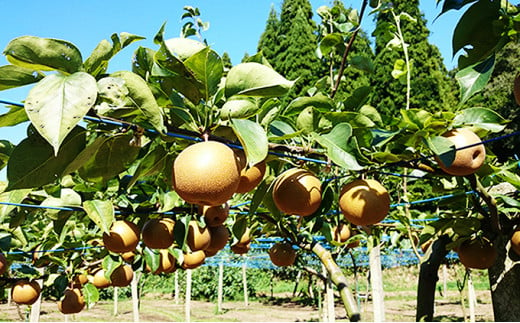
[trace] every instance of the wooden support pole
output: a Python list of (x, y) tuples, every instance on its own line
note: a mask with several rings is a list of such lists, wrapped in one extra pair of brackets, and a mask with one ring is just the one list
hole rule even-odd
[(224, 265), (222, 261), (219, 264), (218, 286), (217, 308), (217, 312), (220, 313), (222, 312), (223, 291), (223, 281)]
[(385, 311), (384, 296), (383, 281), (381, 265), (380, 252), (380, 245), (376, 244), (372, 249), (369, 254), (370, 274), (370, 278), (372, 289), (373, 312), (374, 314), (374, 322), (381, 322), (385, 321)]
[(248, 302), (248, 295), (247, 280), (247, 276), (246, 269), (247, 271), (246, 255), (244, 254), (241, 256), (243, 257), (242, 272), (243, 289), (244, 293), (244, 303), (246, 307), (249, 305)]
[(113, 316), (117, 316), (118, 314), (118, 289), (120, 289), (116, 286), (117, 287), (113, 287)]
[(134, 275), (131, 284), (132, 303), (133, 313), (133, 320), (134, 322), (138, 322), (140, 321), (139, 314), (139, 300), (138, 285), (141, 274), (137, 275)]
[[(29, 317), (30, 322), (39, 322), (41, 306), (42, 298), (42, 294), (44, 293), (40, 293), (40, 295), (38, 299), (31, 307), (30, 314), (30, 319)], [(38, 273), (42, 276), (43, 276), (44, 272), (44, 268), (37, 268)], [(39, 284), (40, 288), (43, 288), (43, 279), (38, 279), (37, 282)]]
[(190, 322), (191, 302), (191, 294), (192, 274), (192, 270), (187, 268), (186, 273), (186, 283), (185, 304), (185, 322)]

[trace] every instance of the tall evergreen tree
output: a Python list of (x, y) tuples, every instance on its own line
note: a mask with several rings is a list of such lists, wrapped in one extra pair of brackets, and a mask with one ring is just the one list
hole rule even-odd
[(277, 48), (279, 40), (279, 28), (280, 22), (275, 8), (271, 5), (271, 10), (269, 16), (267, 20), (265, 29), (260, 38), (257, 48), (258, 52), (262, 52), (265, 58), (270, 62), (274, 61), (276, 56)]
[[(428, 39), (429, 33), (424, 15), (419, 11), (419, 0), (392, 0), (394, 15), (406, 13), (415, 20), (405, 18), (400, 20), (400, 27), (405, 41), (408, 46), (408, 51), (411, 62), (411, 91), (410, 108), (424, 109), (433, 112), (453, 106), (455, 101), (453, 93), (454, 83), (447, 77), (448, 73), (442, 61), (441, 55), (437, 47), (429, 43)], [(386, 46), (394, 37), (396, 31), (396, 23), (391, 11), (382, 11), (377, 14), (376, 28), (374, 33), (375, 39), (375, 72), (372, 79), (373, 90), (371, 98), (371, 104), (379, 109), (382, 115), (389, 117), (399, 115), (399, 110), (406, 108), (406, 84), (393, 78), (392, 73), (396, 60), (404, 58), (402, 48), (396, 49), (391, 49)]]
[[(272, 8), (266, 29), (259, 43), (258, 49), (264, 53), (275, 70), (289, 79), (298, 79), (291, 93), (291, 97), (302, 95), (319, 77), (321, 65), (316, 53), (317, 44), (316, 29), (316, 23), (312, 20), (313, 14), (311, 5), (308, 0), (283, 0), (279, 23), (275, 21), (275, 13)], [(273, 30), (278, 31), (275, 37), (273, 32)]]

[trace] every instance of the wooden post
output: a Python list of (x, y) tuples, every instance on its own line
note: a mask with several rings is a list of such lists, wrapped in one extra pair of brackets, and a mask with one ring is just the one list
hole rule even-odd
[(7, 293), (7, 303), (8, 307), (11, 306), (12, 299), (11, 294), (11, 288), (7, 288), (9, 289), (6, 289)]
[(223, 291), (223, 281), (224, 265), (222, 261), (219, 264), (218, 286), (217, 308), (217, 312), (220, 313), (222, 312)]
[(174, 275), (175, 281), (175, 289), (174, 294), (175, 304), (179, 304), (179, 278), (178, 271), (175, 271)]
[[(30, 315), (30, 319), (29, 317), (30, 322), (39, 322), (40, 312), (43, 292), (41, 292), (39, 297), (37, 301), (31, 306)], [(44, 268), (37, 268), (38, 273), (42, 276), (43, 276), (44, 272)], [(42, 287), (43, 289), (43, 279), (38, 279), (37, 281), (41, 289)]]
[(244, 254), (241, 256), (243, 257), (242, 272), (243, 287), (244, 295), (244, 303), (247, 308), (248, 305), (248, 298), (247, 279), (246, 271), (247, 267), (246, 260), (246, 255)]
[(118, 314), (118, 287), (116, 286), (117, 287), (113, 287), (113, 316), (117, 316)]
[(373, 311), (374, 315), (374, 322), (381, 322), (385, 321), (384, 291), (383, 286), (383, 282), (381, 265), (380, 250), (380, 244), (375, 244), (369, 254), (370, 278), (372, 290)]
[(335, 310), (334, 291), (330, 275), (326, 270), (327, 274), (327, 298), (328, 312), (328, 316), (329, 322), (335, 322)]
[(186, 280), (185, 309), (185, 320), (186, 322), (190, 322), (191, 301), (191, 292), (192, 274), (192, 270), (187, 268), (186, 273)]
[(474, 286), (472, 280), (471, 274), (471, 270), (467, 269), (468, 278), (467, 282), (468, 290), (468, 297), (470, 322), (475, 322), (475, 312), (476, 298)]
[[(327, 291), (328, 287), (328, 283), (324, 281), (323, 282), (323, 292), (320, 291), (319, 295), (323, 295), (321, 299), (322, 319), (323, 322), (329, 322), (329, 310), (327, 304), (328, 295)], [(324, 265), (322, 263), (322, 272), (325, 277), (329, 277), (326, 269)]]
[(133, 277), (131, 284), (132, 301), (133, 315), (133, 321), (135, 322), (139, 322), (139, 299), (138, 288), (138, 284), (141, 274), (135, 274)]

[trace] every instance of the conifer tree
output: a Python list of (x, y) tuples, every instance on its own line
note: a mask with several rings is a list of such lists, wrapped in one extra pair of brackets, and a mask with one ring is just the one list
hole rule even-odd
[[(316, 53), (317, 44), (316, 29), (317, 31), (316, 23), (312, 20), (313, 14), (311, 3), (307, 0), (283, 0), (279, 22), (276, 22), (274, 9), (272, 9), (269, 17), (268, 24), (262, 38), (259, 43), (258, 49), (263, 52), (275, 70), (289, 79), (293, 80), (298, 79), (292, 91), (290, 97), (304, 95), (306, 90), (313, 85), (316, 80), (321, 76), (320, 71), (322, 67)], [(271, 36), (273, 30), (277, 31), (276, 36)]]
[(269, 16), (267, 20), (265, 29), (261, 36), (257, 47), (259, 52), (261, 52), (268, 61), (271, 62), (276, 59), (275, 57), (279, 40), (278, 38), (279, 34), (279, 20), (278, 15), (274, 6), (271, 6), (271, 10)]
[[(448, 72), (443, 64), (441, 54), (437, 47), (429, 43), (428, 39), (429, 33), (424, 15), (419, 11), (419, 0), (394, 0), (392, 3), (395, 16), (405, 12), (411, 19), (403, 15), (400, 20), (400, 26), (404, 40), (408, 46), (408, 51), (411, 64), (411, 85), (410, 108), (424, 109), (433, 112), (456, 105), (453, 90), (456, 84), (447, 77)], [(399, 116), (400, 109), (406, 109), (406, 85), (403, 79), (397, 80), (393, 78), (392, 73), (396, 61), (404, 57), (402, 48), (390, 48), (386, 45), (394, 38), (394, 34), (397, 30), (395, 18), (391, 11), (381, 11), (377, 14), (376, 28), (374, 32), (375, 40), (375, 71), (371, 82), (374, 87), (371, 98), (371, 104), (379, 109), (381, 114), (388, 117)]]

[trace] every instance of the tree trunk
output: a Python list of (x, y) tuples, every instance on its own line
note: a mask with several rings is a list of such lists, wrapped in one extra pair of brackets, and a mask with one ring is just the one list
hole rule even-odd
[(318, 257), (327, 270), (333, 283), (337, 287), (346, 311), (346, 313), (350, 321), (360, 321), (360, 314), (358, 310), (356, 302), (348, 286), (348, 282), (341, 269), (334, 260), (330, 252), (317, 242), (313, 242), (312, 244), (302, 244), (299, 246), (303, 249), (311, 251)]
[(433, 243), (430, 254), (426, 256), (420, 266), (419, 280), (418, 283), (417, 298), (416, 321), (433, 321), (434, 313), (434, 305), (436, 288), (436, 284), (439, 279), (438, 274), (439, 267), (449, 251), (446, 250), (446, 245), (451, 241), (448, 236), (444, 235)]
[(493, 266), (488, 270), (491, 290), (493, 308), (494, 312), (494, 320), (498, 322), (515, 321), (520, 321), (520, 290), (520, 257), (514, 251), (510, 250), (510, 246), (508, 237), (504, 235), (498, 235), (494, 242), (498, 252), (498, 257)]

